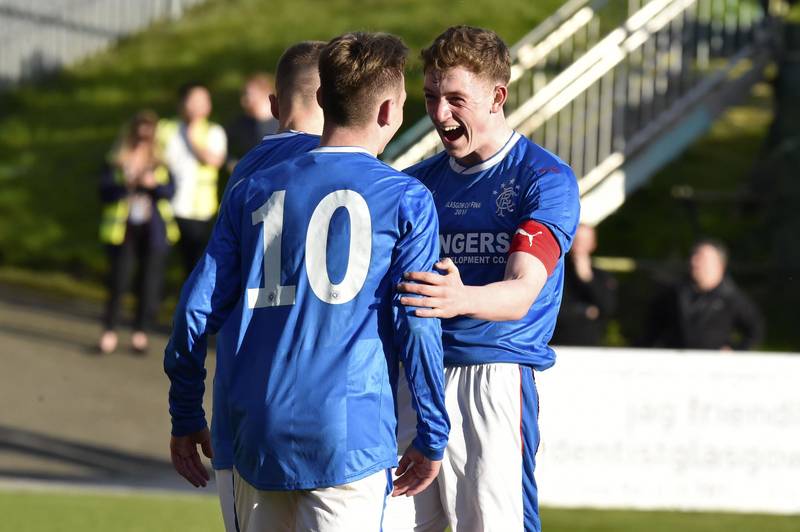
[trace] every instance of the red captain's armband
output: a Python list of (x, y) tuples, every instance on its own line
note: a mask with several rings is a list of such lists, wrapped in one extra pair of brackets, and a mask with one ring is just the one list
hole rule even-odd
[(531, 254), (537, 258), (542, 262), (546, 269), (548, 276), (553, 272), (561, 253), (559, 244), (548, 227), (533, 220), (526, 220), (517, 228), (512, 238), (509, 251), (509, 255), (515, 252), (523, 252)]

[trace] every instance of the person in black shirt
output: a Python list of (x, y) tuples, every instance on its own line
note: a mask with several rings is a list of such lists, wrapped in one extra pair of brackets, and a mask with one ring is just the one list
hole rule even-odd
[(602, 344), (609, 316), (613, 313), (616, 303), (616, 295), (617, 281), (608, 273), (591, 265), (591, 254), (596, 250), (596, 237), (594, 228), (581, 223), (577, 230), (570, 253), (566, 256), (564, 286), (561, 307), (552, 343), (558, 345), (570, 345), (593, 346)]
[(231, 174), (239, 159), (267, 135), (274, 134), (277, 130), (278, 122), (272, 115), (270, 105), (270, 98), (274, 96), (274, 84), (271, 77), (265, 74), (256, 74), (247, 79), (243, 89), (240, 102), (242, 107), (243, 113), (236, 117), (226, 128), (226, 133), (228, 137), (228, 150), (227, 169)]
[(671, 288), (655, 300), (651, 308), (648, 325), (643, 342), (644, 346), (688, 349), (729, 350), (751, 350), (762, 341), (764, 331), (763, 320), (759, 311), (726, 273), (728, 252), (722, 243), (712, 240), (702, 240), (693, 247), (690, 262), (689, 279)]

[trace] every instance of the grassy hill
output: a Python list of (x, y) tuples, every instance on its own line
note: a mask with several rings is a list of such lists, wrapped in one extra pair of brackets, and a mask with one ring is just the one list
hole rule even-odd
[(350, 0), (303, 0), (269, 3), (256, 0), (213, 0), (188, 12), (179, 22), (163, 22), (49, 79), (0, 95), (0, 265), (27, 269), (64, 272), (83, 280), (98, 281), (104, 269), (104, 256), (96, 238), (99, 210), (96, 187), (101, 163), (122, 123), (140, 108), (150, 107), (165, 115), (173, 113), (177, 86), (188, 80), (201, 80), (210, 86), (214, 100), (214, 120), (224, 123), (237, 112), (240, 86), (249, 73), (272, 69), (284, 47), (303, 39), (327, 39), (349, 30), (389, 31), (402, 36), (412, 50), (412, 69), (408, 81), (407, 126), (424, 114), (418, 52), (448, 25), (466, 23), (493, 28), (512, 44), (561, 4), (561, 0), (507, 0), (501, 9), (488, 0), (449, 3), (446, 8), (424, 0), (369, 0), (357, 3)]
[[(95, 186), (102, 160), (123, 122), (137, 110), (148, 106), (167, 116), (174, 112), (176, 87), (189, 79), (207, 82), (214, 96), (214, 120), (224, 123), (238, 111), (238, 93), (243, 80), (254, 70), (271, 70), (284, 47), (301, 39), (326, 39), (348, 30), (383, 30), (401, 35), (412, 49), (406, 109), (406, 128), (424, 114), (418, 51), (445, 27), (461, 22), (493, 28), (512, 44), (560, 5), (562, 0), (507, 0), (501, 9), (488, 0), (449, 3), (445, 9), (421, 0), (370, 0), (358, 3), (347, 0), (302, 0), (268, 5), (258, 0), (212, 0), (192, 10), (178, 22), (163, 22), (53, 77), (0, 95), (0, 281), (30, 283), (57, 291), (100, 297), (105, 257), (96, 235), (100, 207)], [(783, 270), (770, 269), (774, 246), (763, 246), (764, 230), (774, 239), (791, 238), (772, 230), (794, 213), (774, 202), (755, 201), (752, 192), (755, 160), (761, 151), (773, 115), (770, 86), (761, 85), (749, 101), (729, 111), (700, 142), (655, 176), (651, 184), (636, 193), (620, 210), (600, 226), (600, 254), (637, 258), (641, 269), (623, 276), (621, 317), (611, 337), (614, 344), (630, 343), (638, 331), (643, 308), (653, 291), (653, 280), (668, 280), (680, 272), (690, 243), (700, 233), (722, 238), (732, 244), (734, 272), (768, 314), (768, 347), (800, 349), (791, 314), (784, 312), (799, 289), (782, 289), (798, 277), (795, 266), (783, 260)], [(688, 184), (698, 193), (692, 202), (676, 198), (673, 189)], [(170, 280), (173, 287), (180, 282), (180, 270), (172, 268)], [(790, 198), (780, 189), (774, 196), (787, 205)], [(792, 18), (800, 21), (800, 6), (795, 7)]]

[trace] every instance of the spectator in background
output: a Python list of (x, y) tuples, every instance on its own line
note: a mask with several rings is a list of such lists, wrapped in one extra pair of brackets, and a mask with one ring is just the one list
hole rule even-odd
[(224, 128), (208, 120), (212, 109), (210, 93), (204, 85), (194, 82), (183, 85), (179, 91), (180, 120), (163, 120), (159, 122), (157, 136), (164, 159), (175, 181), (175, 192), (172, 202), (175, 215), (181, 234), (179, 246), (186, 274), (190, 272), (203, 252), (211, 231), (214, 216), (218, 207), (218, 197), (217, 190), (219, 169), (224, 162), (227, 148), (227, 141)]
[(670, 289), (653, 302), (643, 343), (645, 346), (687, 349), (734, 350), (749, 350), (758, 345), (763, 339), (763, 321), (759, 311), (726, 273), (728, 254), (726, 247), (720, 242), (713, 240), (700, 240), (692, 249), (689, 272), (689, 279)]
[(147, 330), (159, 307), (165, 259), (168, 246), (178, 239), (178, 230), (169, 200), (174, 194), (174, 185), (167, 169), (159, 158), (156, 150), (155, 135), (158, 118), (152, 111), (142, 111), (135, 116), (123, 133), (109, 156), (109, 163), (101, 178), (100, 193), (103, 204), (100, 238), (107, 248), (110, 270), (108, 281), (108, 299), (103, 321), (104, 331), (99, 342), (100, 351), (107, 354), (113, 352), (119, 343), (116, 328), (120, 319), (121, 299), (128, 285), (133, 264), (137, 263), (138, 272), (136, 285), (137, 307), (131, 344), (136, 352), (145, 352), (148, 346)]
[(609, 317), (613, 314), (616, 304), (617, 281), (608, 273), (592, 266), (591, 257), (596, 248), (596, 236), (594, 228), (585, 224), (580, 224), (574, 238), (572, 247), (565, 261), (565, 274), (562, 301), (552, 344), (592, 346), (602, 344)]
[(249, 150), (255, 146), (266, 136), (277, 132), (278, 122), (271, 112), (270, 103), (270, 96), (275, 94), (273, 78), (265, 74), (256, 74), (247, 79), (243, 89), (240, 101), (243, 113), (236, 117), (226, 128), (228, 143), (227, 169), (230, 174), (238, 162)]

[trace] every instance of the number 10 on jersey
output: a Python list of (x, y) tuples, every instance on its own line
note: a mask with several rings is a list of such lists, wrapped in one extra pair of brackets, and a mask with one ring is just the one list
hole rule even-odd
[[(365, 283), (370, 265), (372, 242), (372, 232), (370, 211), (365, 199), (357, 192), (350, 190), (337, 190), (326, 195), (314, 209), (309, 222), (305, 240), (305, 267), (311, 289), (319, 300), (329, 304), (341, 304), (349, 302), (357, 295)], [(285, 189), (272, 193), (265, 203), (251, 214), (252, 225), (263, 224), (263, 245), (264, 249), (263, 266), (264, 288), (248, 288), (246, 292), (248, 308), (253, 308), (294, 305), (296, 296), (296, 285), (281, 285), (282, 253), (282, 242), (284, 219)], [(327, 266), (327, 245), (331, 219), (338, 208), (346, 208), (350, 222), (350, 238), (346, 273), (339, 283), (331, 282)]]

